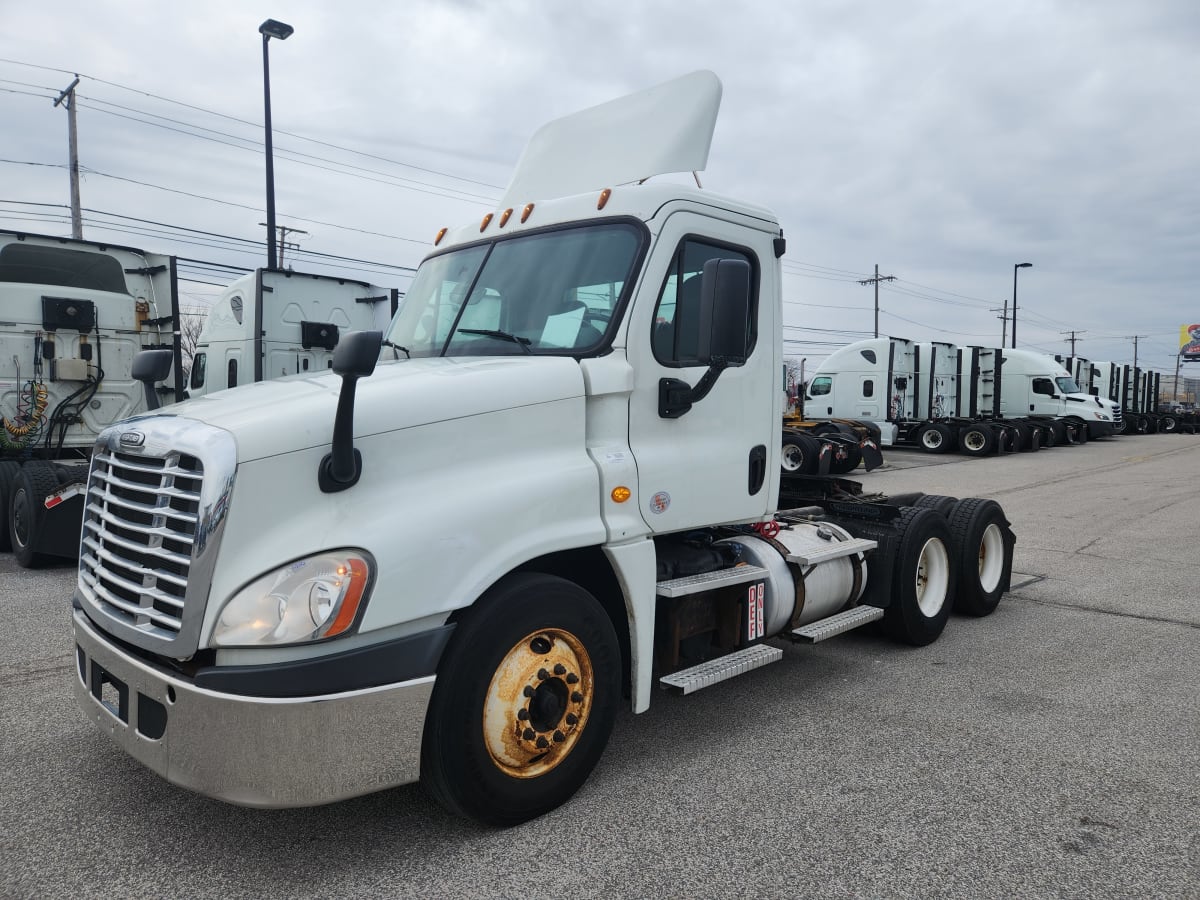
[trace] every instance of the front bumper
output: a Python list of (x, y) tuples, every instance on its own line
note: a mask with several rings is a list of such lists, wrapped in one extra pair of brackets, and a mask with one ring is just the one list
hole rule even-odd
[(1090, 439), (1108, 437), (1116, 433), (1114, 425), (1111, 421), (1099, 421), (1093, 420), (1086, 422), (1088, 430), (1088, 435)]
[(239, 696), (197, 687), (188, 680), (112, 647), (78, 609), (73, 616), (77, 663), (73, 689), (82, 712), (131, 756), (174, 784), (234, 804), (259, 807), (292, 807), (324, 804), (417, 780), (424, 720), (435, 679), (433, 675), (379, 687), (299, 698)]

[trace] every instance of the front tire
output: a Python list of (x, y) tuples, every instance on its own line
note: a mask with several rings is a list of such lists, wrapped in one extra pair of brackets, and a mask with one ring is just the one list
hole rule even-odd
[(621, 655), (614, 627), (599, 603), (586, 591), (565, 579), (534, 573), (517, 573), (500, 580), (474, 607), (464, 611), (440, 665), (426, 720), (421, 759), (421, 779), (435, 799), (448, 811), (493, 826), (512, 826), (541, 815), (566, 802), (583, 784), (601, 756), (612, 729), (621, 688)]

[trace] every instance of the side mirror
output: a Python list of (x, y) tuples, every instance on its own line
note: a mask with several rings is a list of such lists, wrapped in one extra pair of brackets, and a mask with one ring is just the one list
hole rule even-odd
[(702, 273), (700, 305), (700, 325), (698, 337), (698, 356), (701, 364), (734, 367), (744, 365), (749, 337), (751, 294), (751, 272), (749, 263), (743, 260), (727, 259), (712, 259), (705, 263)]
[(148, 411), (160, 408), (161, 403), (154, 386), (155, 382), (164, 381), (170, 372), (173, 361), (173, 351), (163, 349), (142, 350), (135, 354), (131, 369), (132, 377), (143, 384)]
[(685, 414), (708, 394), (725, 368), (744, 366), (746, 360), (750, 330), (751, 292), (751, 272), (749, 263), (743, 260), (715, 259), (705, 262), (702, 273), (697, 352), (698, 362), (709, 369), (694, 387), (679, 379), (662, 377), (659, 382), (659, 414), (661, 418), (677, 418)]
[(357, 380), (373, 373), (382, 344), (382, 333), (378, 331), (351, 332), (341, 339), (333, 355), (332, 370), (343, 378), (336, 412), (330, 453), (323, 458), (318, 468), (318, 484), (323, 493), (332, 493), (347, 489), (358, 481), (362, 468), (361, 454), (353, 445), (353, 414)]

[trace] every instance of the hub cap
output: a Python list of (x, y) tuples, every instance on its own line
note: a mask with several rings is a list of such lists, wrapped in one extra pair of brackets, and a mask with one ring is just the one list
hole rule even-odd
[(939, 538), (929, 538), (922, 548), (918, 563), (916, 575), (916, 597), (919, 609), (924, 616), (931, 618), (935, 617), (944, 605), (949, 586), (949, 557), (944, 543)]
[(483, 714), (484, 741), (492, 761), (500, 770), (513, 777), (532, 778), (548, 773), (566, 758), (583, 732), (592, 706), (594, 681), (591, 661), (585, 647), (572, 633), (557, 629), (548, 629), (529, 634), (510, 649), (501, 662), (488, 687)]
[(1004, 549), (1002, 533), (998, 525), (992, 523), (986, 528), (980, 543), (979, 550), (978, 568), (980, 584), (984, 591), (988, 593), (993, 592), (1000, 583), (1003, 567)]

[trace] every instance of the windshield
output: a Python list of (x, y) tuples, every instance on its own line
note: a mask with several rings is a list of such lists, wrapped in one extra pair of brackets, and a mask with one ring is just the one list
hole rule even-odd
[(1060, 392), (1066, 394), (1083, 393), (1072, 377), (1056, 377), (1055, 382)]
[(607, 223), (528, 234), (464, 248), (432, 257), (422, 263), (385, 338), (389, 345), (411, 357), (534, 354), (585, 355), (599, 350), (611, 335), (622, 294), (632, 278), (642, 244), (642, 231), (632, 223)]

